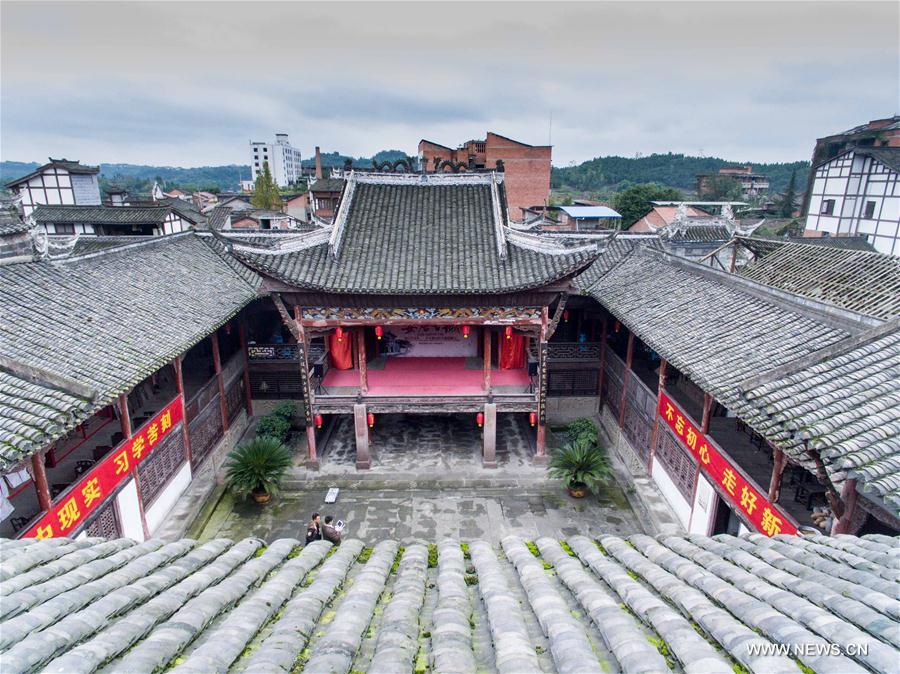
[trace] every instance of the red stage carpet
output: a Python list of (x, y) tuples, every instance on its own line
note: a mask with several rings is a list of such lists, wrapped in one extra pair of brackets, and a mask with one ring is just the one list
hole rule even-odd
[[(466, 359), (462, 357), (454, 358), (437, 358), (395, 357), (386, 359), (384, 369), (368, 369), (367, 374), (369, 393), (375, 395), (456, 395), (477, 394), (483, 392), (483, 371), (479, 369), (466, 369)], [(496, 370), (492, 371), (492, 387), (507, 386), (527, 387), (530, 382), (526, 369), (512, 370)], [(323, 380), (323, 387), (359, 387), (359, 374), (357, 370), (338, 370), (331, 368)]]

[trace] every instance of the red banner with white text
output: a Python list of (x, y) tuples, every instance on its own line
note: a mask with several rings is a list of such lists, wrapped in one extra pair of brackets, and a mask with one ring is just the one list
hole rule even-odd
[(797, 530), (786, 515), (749, 483), (742, 475), (708, 440), (682, 411), (664, 392), (660, 392), (658, 413), (662, 419), (699, 462), (704, 473), (717, 484), (735, 508), (744, 515), (746, 520), (752, 523), (758, 532), (771, 536), (779, 534), (797, 534)]
[(99, 507), (104, 501), (173, 430), (183, 419), (182, 397), (178, 396), (150, 420), (144, 424), (128, 439), (119, 444), (114, 451), (89, 470), (78, 482), (63, 493), (56, 502), (22, 537), (45, 538), (67, 536), (86, 520), (88, 515)]

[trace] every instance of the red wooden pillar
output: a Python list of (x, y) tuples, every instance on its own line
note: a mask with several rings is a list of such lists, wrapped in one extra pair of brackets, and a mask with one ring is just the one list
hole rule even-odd
[(786, 460), (785, 454), (781, 449), (775, 448), (773, 459), (773, 469), (768, 492), (768, 500), (775, 504), (780, 496), (781, 482)]
[(42, 511), (48, 511), (52, 506), (52, 500), (47, 479), (45, 465), (45, 453), (42, 451), (32, 456), (31, 459), (33, 476), (39, 504)]
[(709, 430), (710, 419), (712, 407), (714, 401), (712, 396), (708, 393), (704, 393), (704, 400), (701, 423), (701, 433), (707, 434)]
[[(132, 437), (133, 433), (130, 414), (128, 407), (128, 397), (127, 392), (119, 395), (117, 402), (119, 412), (121, 428), (124, 438), (126, 441)], [(150, 534), (146, 519), (139, 474), (136, 465), (132, 473), (135, 484), (140, 517), (143, 532), (145, 539), (150, 539)]]
[[(547, 349), (547, 334), (549, 318), (549, 310), (548, 306), (542, 306), (540, 336), (538, 347), (538, 352), (541, 359), (539, 363), (539, 383), (538, 392), (539, 398), (538, 402), (539, 408), (547, 403), (544, 399), (548, 383), (544, 381), (546, 365), (543, 361), (543, 355)], [(539, 412), (536, 433), (536, 450), (534, 460), (535, 463), (543, 464), (547, 462), (546, 441), (546, 425)]]
[(247, 346), (247, 331), (245, 319), (241, 319), (238, 323), (240, 346), (245, 356), (245, 361), (243, 375), (245, 406), (248, 417), (252, 417), (253, 413), (252, 400), (252, 395), (249, 372), (249, 356)]
[[(304, 383), (303, 390), (305, 398), (304, 402), (307, 408), (306, 421), (307, 442), (308, 446), (307, 468), (319, 469), (319, 462), (317, 457), (315, 427), (314, 421), (315, 415), (313, 391), (309, 381), (308, 342), (302, 320), (302, 313), (299, 306), (294, 307), (294, 316), (299, 336), (298, 343), (298, 348), (302, 357), (300, 363), (301, 379)], [(329, 341), (326, 337), (325, 342), (327, 350)]]
[(650, 442), (650, 450), (647, 465), (648, 472), (652, 470), (652, 464), (655, 454), (655, 447), (658, 435), (660, 422), (658, 410), (661, 397), (665, 390), (665, 386), (667, 365), (667, 361), (661, 358), (659, 367), (658, 386), (658, 391), (656, 409)]
[(192, 460), (188, 422), (187, 415), (187, 408), (184, 388), (182, 364), (182, 357), (180, 356), (173, 361), (173, 366), (175, 373), (176, 389), (182, 400), (183, 414), (182, 427), (186, 461), (190, 464)]
[(618, 423), (620, 427), (624, 427), (624, 420), (627, 396), (627, 392), (633, 360), (634, 342), (634, 333), (629, 331), (627, 346), (625, 369), (623, 376), (623, 382), (621, 403)]
[(849, 479), (844, 482), (842, 488), (841, 499), (844, 504), (844, 514), (833, 522), (831, 531), (832, 535), (849, 533), (849, 528), (857, 508), (857, 483), (856, 479)]
[(223, 433), (229, 429), (227, 406), (225, 396), (224, 383), (222, 371), (218, 333), (218, 329), (210, 336), (212, 347), (213, 360), (219, 395), (220, 411), (222, 419), (223, 429)]
[(491, 388), (491, 362), (492, 358), (491, 349), (491, 332), (488, 326), (484, 325), (482, 328), (483, 336), (483, 384), (485, 392), (489, 392)]
[(600, 365), (598, 377), (598, 396), (601, 396), (600, 409), (601, 413), (603, 404), (602, 395), (605, 372), (606, 349), (608, 322), (606, 315), (602, 320), (602, 326), (600, 344)]
[(360, 389), (363, 394), (368, 393), (367, 374), (367, 369), (365, 345), (365, 327), (360, 327), (357, 331), (357, 364), (359, 371), (360, 385)]

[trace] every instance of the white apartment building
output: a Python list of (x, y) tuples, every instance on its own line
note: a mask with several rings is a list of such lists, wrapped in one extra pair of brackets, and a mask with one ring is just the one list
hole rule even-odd
[(832, 236), (865, 235), (878, 252), (900, 255), (900, 147), (857, 147), (815, 166), (806, 224), (807, 230), (827, 233)]
[(254, 181), (263, 169), (264, 163), (268, 163), (276, 184), (280, 187), (285, 187), (300, 180), (301, 176), (301, 154), (299, 149), (293, 148), (290, 144), (288, 134), (279, 133), (275, 135), (274, 143), (250, 141), (250, 161), (252, 180)]
[(48, 163), (17, 179), (7, 182), (5, 186), (20, 197), (24, 215), (28, 218), (38, 205), (101, 206), (101, 197), (98, 178), (100, 167), (82, 166), (80, 162), (63, 159), (56, 160), (51, 158)]

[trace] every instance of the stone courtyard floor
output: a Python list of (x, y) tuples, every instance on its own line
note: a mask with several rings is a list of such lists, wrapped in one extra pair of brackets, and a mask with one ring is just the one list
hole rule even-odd
[[(531, 540), (543, 536), (562, 538), (579, 534), (595, 537), (601, 534), (626, 535), (644, 530), (617, 481), (612, 479), (597, 498), (572, 499), (559, 482), (547, 478), (546, 467), (532, 463), (533, 445), (529, 438), (533, 431), (524, 420), (512, 415), (498, 416), (498, 469), (482, 468), (480, 457), (480, 432), (469, 415), (426, 416), (406, 415), (380, 415), (372, 440), (372, 469), (356, 471), (351, 419), (339, 421), (325, 446), (319, 471), (308, 470), (301, 464), (306, 448), (297, 446), (297, 462), (278, 496), (262, 507), (250, 501), (234, 501), (228, 493), (223, 494), (199, 532), (201, 540), (224, 537), (236, 540), (252, 535), (270, 541), (280, 537), (302, 538), (311, 513), (331, 514), (347, 523), (345, 537), (360, 538), (369, 545), (385, 539), (434, 541), (448, 535), (462, 540), (483, 539), (498, 543), (505, 535), (516, 534)], [(324, 497), (330, 485), (341, 488), (336, 504), (324, 504)]]

